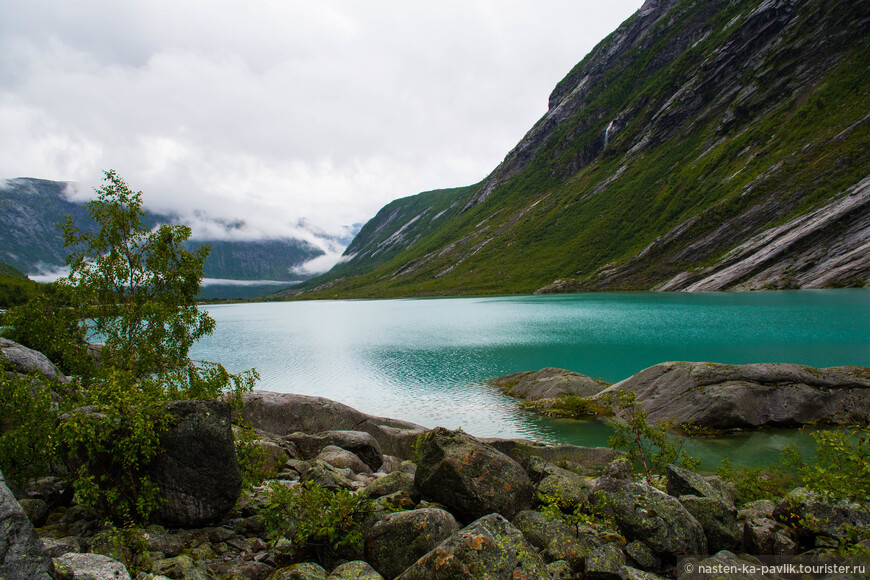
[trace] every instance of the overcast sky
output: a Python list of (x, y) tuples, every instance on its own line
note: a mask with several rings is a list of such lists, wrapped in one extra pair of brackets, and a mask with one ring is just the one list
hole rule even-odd
[(308, 236), (304, 228), (339, 234), (346, 225), (367, 221), (390, 200), (427, 190), (472, 184), (485, 177), (546, 111), (549, 92), (591, 48), (640, 7), (642, 0), (550, 0), (543, 2), (504, 0), (440, 0), (426, 3), (403, 0), (138, 0), (0, 0), (0, 178), (33, 177), (78, 182), (78, 196), (91, 196), (105, 169), (116, 169), (154, 211), (174, 211), (184, 216), (199, 237), (228, 235), (199, 218), (245, 221), (235, 237)]

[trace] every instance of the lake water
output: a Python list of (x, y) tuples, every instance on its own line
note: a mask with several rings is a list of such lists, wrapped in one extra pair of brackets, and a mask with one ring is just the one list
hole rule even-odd
[[(578, 295), (261, 303), (207, 306), (218, 327), (215, 333), (195, 346), (193, 357), (221, 362), (233, 372), (255, 367), (260, 373), (259, 389), (321, 396), (340, 401), (364, 412), (416, 422), (426, 426), (460, 427), (478, 436), (523, 437), (548, 442), (566, 442), (581, 445), (606, 445), (609, 429), (597, 421), (550, 420), (516, 408), (515, 401), (485, 384), (487, 378), (550, 366), (565, 368), (614, 382), (661, 361), (680, 360), (728, 363), (791, 362), (815, 366), (870, 365), (870, 290), (851, 290), (721, 293), (603, 293)], [(792, 440), (806, 447), (808, 437), (791, 432), (750, 433), (721, 440), (692, 440), (687, 446), (709, 465), (726, 456), (751, 465), (777, 459), (779, 451)]]

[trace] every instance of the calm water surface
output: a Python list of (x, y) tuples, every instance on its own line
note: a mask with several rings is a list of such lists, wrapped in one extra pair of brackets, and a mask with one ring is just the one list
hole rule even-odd
[[(614, 382), (661, 361), (682, 360), (728, 363), (791, 362), (815, 366), (870, 365), (870, 290), (838, 290), (737, 293), (626, 293), (444, 299), (291, 302), (208, 306), (218, 325), (215, 334), (197, 345), (193, 357), (222, 362), (232, 372), (254, 367), (261, 374), (259, 389), (324, 396), (371, 414), (408, 420), (427, 426), (461, 427), (479, 436), (524, 437), (543, 441), (593, 445), (606, 445), (608, 430), (602, 423), (548, 420), (516, 408), (513, 400), (486, 385), (486, 378), (549, 366), (565, 368)], [(780, 449), (793, 440), (804, 446), (807, 438), (786, 431), (689, 442), (690, 449), (714, 463), (726, 455), (748, 464), (775, 459)]]

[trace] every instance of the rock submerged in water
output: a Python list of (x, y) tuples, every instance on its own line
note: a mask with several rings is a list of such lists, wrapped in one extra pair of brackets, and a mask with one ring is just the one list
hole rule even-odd
[(767, 427), (790, 427), (811, 424), (861, 424), (870, 421), (870, 367), (835, 367), (819, 369), (797, 364), (773, 363), (734, 365), (694, 362), (665, 362), (646, 369), (602, 391), (596, 399), (621, 390), (632, 391), (638, 395), (639, 404), (648, 412), (650, 421), (673, 419), (678, 426), (718, 431)]

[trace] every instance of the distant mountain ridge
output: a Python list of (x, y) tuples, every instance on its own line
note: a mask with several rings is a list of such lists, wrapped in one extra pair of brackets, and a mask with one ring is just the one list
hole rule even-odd
[(366, 224), (346, 251), (346, 262), (286, 293), (320, 297), (353, 297), (626, 290), (700, 290), (864, 286), (870, 275), (870, 3), (856, 0), (651, 0), (597, 46), (552, 90), (548, 111), (484, 181), (468, 187), (424, 193), (391, 202)]
[[(65, 194), (68, 183), (30, 178), (18, 178), (0, 181), (0, 228), (4, 233), (0, 243), (0, 261), (31, 275), (61, 268), (66, 263), (62, 232), (58, 225), (69, 214), (77, 226), (84, 230), (93, 227), (87, 212), (87, 204), (70, 201)], [(204, 266), (205, 277), (219, 279), (297, 281), (307, 278), (294, 270), (306, 262), (325, 253), (304, 241), (293, 239), (272, 239), (248, 241), (192, 240), (186, 244), (191, 249), (204, 245), (211, 245), (211, 252)], [(177, 217), (150, 213), (143, 220), (149, 228), (161, 223), (177, 223)]]

